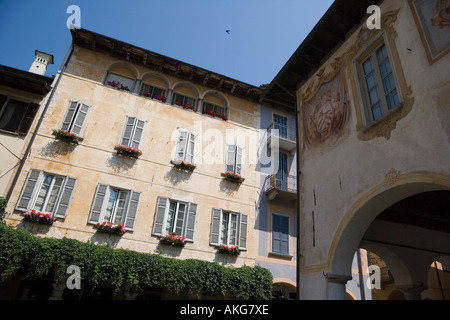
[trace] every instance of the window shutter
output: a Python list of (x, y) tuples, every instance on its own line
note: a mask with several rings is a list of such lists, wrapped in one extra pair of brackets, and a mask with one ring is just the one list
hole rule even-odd
[(141, 141), (145, 124), (145, 122), (141, 120), (136, 120), (134, 131), (133, 140), (132, 139), (131, 146), (134, 148), (139, 148), (140, 146)]
[(133, 191), (131, 191), (131, 195), (127, 213), (124, 224), (125, 229), (128, 230), (133, 231), (134, 229), (137, 216), (138, 212), (140, 199), (141, 195), (141, 192)]
[(231, 145), (227, 145), (226, 163), (225, 172), (234, 172), (235, 158), (235, 146)]
[(78, 102), (70, 102), (70, 104), (63, 121), (61, 128), (63, 130), (69, 130), (72, 122), (73, 118), (75, 115), (77, 108)]
[(194, 232), (196, 223), (196, 219), (197, 209), (198, 205), (196, 204), (190, 203), (189, 205), (187, 217), (186, 228), (185, 233), (185, 237), (187, 241), (194, 241)]
[(222, 210), (220, 209), (213, 209), (212, 212), (211, 230), (210, 243), (212, 245), (219, 246), (220, 244), (220, 231), (221, 223), (220, 225), (221, 220)]
[(187, 140), (188, 132), (184, 131), (180, 131), (177, 143), (177, 147), (176, 152), (175, 159), (179, 160), (183, 159), (184, 160), (185, 159), (186, 149)]
[(242, 175), (242, 163), (243, 153), (243, 149), (239, 147), (236, 147), (236, 169), (235, 173)]
[(89, 222), (94, 224), (99, 223), (105, 197), (108, 186), (102, 184), (98, 184), (96, 191), (96, 192), (92, 206)]
[(239, 249), (242, 250), (246, 250), (247, 248), (247, 240), (248, 220), (248, 215), (242, 214), (240, 214), (240, 218), (239, 235)]
[(76, 114), (75, 119), (72, 126), (71, 131), (73, 133), (80, 135), (81, 132), (83, 127), (90, 107), (84, 104), (80, 104), (78, 111)]
[(19, 200), (16, 207), (17, 210), (26, 211), (30, 209), (31, 201), (32, 198), (38, 181), (42, 173), (41, 171), (32, 169), (31, 170), (28, 175), (27, 180)]
[(122, 145), (129, 146), (132, 138), (133, 130), (135, 124), (136, 118), (132, 117), (127, 117), (127, 119), (124, 130), (122, 136), (120, 144)]
[(162, 236), (164, 222), (166, 211), (167, 202), (167, 198), (158, 197), (157, 205), (154, 224), (153, 229), (153, 235)]
[(59, 218), (65, 218), (72, 199), (74, 190), (77, 180), (77, 179), (70, 177), (66, 177), (64, 187), (61, 193), (59, 201), (55, 211), (55, 216)]
[(190, 162), (193, 163), (194, 161), (195, 140), (197, 138), (191, 133), (188, 134), (187, 145), (187, 153), (185, 159), (185, 160)]
[(34, 103), (30, 103), (28, 106), (27, 110), (17, 132), (20, 135), (26, 135), (31, 127), (31, 126), (39, 108), (39, 105)]

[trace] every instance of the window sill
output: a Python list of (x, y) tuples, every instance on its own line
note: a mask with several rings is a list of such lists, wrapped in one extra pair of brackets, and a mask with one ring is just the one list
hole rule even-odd
[(8, 134), (9, 135), (19, 137), (24, 136), (16, 132), (13, 132), (0, 129), (0, 133)]
[(293, 256), (288, 254), (277, 253), (273, 252), (270, 252), (269, 251), (268, 256), (272, 258), (277, 258), (287, 260), (292, 260), (293, 258)]
[(382, 116), (376, 120), (367, 124), (361, 129), (362, 133), (365, 133), (369, 131), (383, 122), (394, 114), (398, 112), (403, 108), (404, 104), (405, 103), (401, 102), (399, 104)]

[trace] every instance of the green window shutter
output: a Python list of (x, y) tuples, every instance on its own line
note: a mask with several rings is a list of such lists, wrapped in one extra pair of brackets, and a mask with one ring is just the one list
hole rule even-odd
[(210, 241), (210, 245), (219, 246), (220, 244), (220, 233), (221, 223), (220, 225), (221, 220), (222, 210), (220, 209), (213, 209), (212, 212), (211, 230)]
[(248, 222), (248, 215), (242, 214), (240, 214), (239, 236), (239, 245), (238, 245), (240, 250), (247, 250), (247, 242)]
[(60, 195), (59, 201), (55, 211), (55, 216), (59, 218), (65, 218), (72, 199), (74, 190), (77, 180), (77, 179), (70, 177), (66, 177), (64, 186), (62, 191)]
[(37, 170), (31, 169), (29, 173), (24, 187), (16, 207), (17, 210), (26, 211), (30, 209), (32, 197), (33, 197), (35, 189), (42, 173), (41, 171)]
[(190, 203), (189, 205), (187, 217), (186, 228), (185, 233), (185, 237), (187, 241), (194, 241), (194, 234), (196, 222), (196, 218), (198, 205), (196, 204)]
[(166, 214), (166, 208), (168, 200), (167, 198), (159, 197), (158, 197), (154, 223), (153, 230), (153, 235), (159, 236), (163, 236), (163, 230), (164, 222)]
[(100, 218), (103, 206), (103, 205), (108, 187), (107, 185), (102, 184), (98, 184), (95, 195), (89, 219), (89, 223), (95, 224), (99, 222), (100, 222)]
[(130, 202), (129, 200), (128, 211), (126, 217), (124, 221), (124, 226), (126, 230), (133, 231), (135, 226), (137, 216), (138, 212), (141, 194), (141, 192), (133, 191), (131, 191)]

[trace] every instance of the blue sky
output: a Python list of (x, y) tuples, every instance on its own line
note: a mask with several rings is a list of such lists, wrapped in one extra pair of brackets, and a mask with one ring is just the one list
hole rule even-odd
[[(301, 43), (331, 5), (334, 0), (131, 0), (127, 1), (109, 0), (0, 0), (0, 64), (24, 70), (28, 70), (34, 58), (34, 50), (38, 50), (53, 54), (55, 58), (55, 64), (49, 67), (46, 76), (55, 75), (71, 43), (70, 33), (66, 26), (66, 22), (70, 15), (66, 12), (69, 5), (78, 5), (81, 10), (81, 27), (100, 34), (141, 47), (256, 86), (271, 82)], [(231, 30), (229, 35), (225, 30)]]

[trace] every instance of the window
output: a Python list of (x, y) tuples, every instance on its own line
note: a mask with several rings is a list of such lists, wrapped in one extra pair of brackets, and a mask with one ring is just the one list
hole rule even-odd
[(279, 155), (278, 160), (278, 170), (275, 176), (276, 176), (276, 188), (280, 188), (282, 190), (287, 190), (288, 188), (289, 171), (288, 166), (288, 156), (286, 153), (280, 152), (277, 154)]
[(0, 95), (0, 130), (16, 133), (20, 135), (26, 135), (30, 128), (39, 108), (39, 105), (32, 103), (28, 103), (8, 98), (8, 96)]
[(90, 107), (86, 105), (79, 102), (70, 102), (69, 107), (67, 111), (60, 129), (74, 133), (79, 136), (80, 135), (86, 120), (88, 112)]
[(135, 222), (137, 217), (141, 193), (133, 190), (125, 190), (102, 184), (98, 184), (90, 214), (89, 223), (95, 224), (107, 221), (117, 224), (122, 223), (126, 230), (133, 231), (135, 226)]
[(176, 159), (179, 160), (184, 160), (191, 163), (194, 163), (194, 159), (195, 139), (196, 139), (195, 135), (189, 132), (185, 131), (180, 131), (177, 143), (176, 154)]
[(153, 229), (153, 235), (162, 237), (169, 233), (176, 233), (174, 234), (187, 238), (184, 240), (194, 242), (194, 233), (196, 221), (197, 208), (197, 204), (173, 200), (159, 196), (157, 203), (155, 218)]
[(204, 102), (203, 105), (203, 113), (205, 113), (207, 111), (211, 111), (217, 115), (226, 116), (226, 108), (206, 102)]
[(135, 80), (128, 77), (109, 72), (106, 82), (107, 85), (111, 86), (111, 83), (115, 82), (118, 83), (124, 87), (127, 87), (129, 91), (133, 91), (135, 82)]
[(243, 149), (235, 145), (227, 145), (226, 156), (226, 161), (225, 172), (230, 172), (235, 173), (242, 176), (242, 165), (243, 153)]
[(228, 211), (219, 209), (213, 209), (211, 227), (210, 244), (214, 246), (219, 246), (222, 244), (230, 246), (231, 245), (238, 245), (239, 249), (246, 250), (247, 246), (248, 215)]
[(273, 128), (274, 130), (278, 130), (278, 137), (287, 139), (288, 137), (287, 133), (288, 125), (288, 118), (280, 115), (274, 114), (274, 121)]
[(376, 121), (391, 110), (400, 104), (400, 99), (395, 78), (386, 45), (384, 43), (380, 46), (379, 46), (368, 54), (362, 56), (359, 63), (359, 75), (360, 73), (363, 89), (363, 96), (366, 107), (366, 115), (369, 123)]
[(195, 105), (196, 101), (194, 98), (192, 98), (182, 95), (178, 93), (174, 93), (173, 95), (172, 104), (174, 105), (183, 106), (187, 104), (188, 105), (195, 109)]
[(272, 214), (272, 252), (275, 253), (289, 255), (289, 217), (277, 214)]
[(32, 209), (45, 213), (52, 213), (55, 217), (65, 218), (70, 204), (77, 179), (70, 177), (63, 176), (52, 174), (37, 170), (32, 169), (29, 174), (23, 190), (16, 207), (17, 210), (26, 211)]
[(145, 124), (145, 121), (140, 120), (134, 117), (127, 117), (126, 123), (124, 128), (120, 142), (120, 145), (127, 146), (139, 149), (142, 137)]
[(166, 90), (147, 84), (143, 83), (145, 84), (142, 84), (140, 95), (145, 96), (151, 97), (156, 99), (156, 97), (164, 97), (166, 94)]

